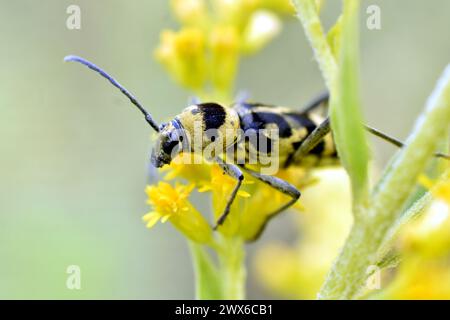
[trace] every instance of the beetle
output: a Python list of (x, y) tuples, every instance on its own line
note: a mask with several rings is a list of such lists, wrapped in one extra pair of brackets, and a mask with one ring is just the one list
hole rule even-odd
[[(158, 134), (151, 156), (151, 164), (158, 168), (171, 163), (176, 156), (183, 152), (198, 153), (216, 147), (223, 152), (212, 152), (209, 159), (218, 164), (224, 172), (237, 181), (229, 196), (223, 212), (215, 224), (214, 230), (224, 223), (244, 179), (244, 172), (290, 197), (289, 201), (268, 216), (273, 216), (292, 206), (301, 196), (300, 191), (293, 185), (275, 176), (260, 172), (261, 165), (250, 166), (249, 151), (254, 152), (260, 158), (273, 156), (273, 146), (277, 146), (276, 154), (280, 166), (284, 168), (297, 165), (318, 166), (339, 162), (338, 155), (330, 127), (329, 117), (320, 115), (319, 109), (327, 106), (329, 99), (329, 93), (321, 94), (300, 111), (268, 104), (239, 101), (227, 108), (215, 102), (195, 103), (186, 108), (169, 122), (158, 125), (151, 115), (133, 95), (106, 72), (94, 64), (78, 56), (71, 55), (64, 58), (65, 61), (78, 62), (97, 72), (130, 99), (144, 116), (146, 121)], [(366, 125), (365, 128), (371, 133), (398, 147), (405, 146), (402, 142)], [(262, 139), (258, 138), (252, 141), (245, 139), (247, 133), (262, 131), (267, 143), (262, 149)], [(275, 140), (267, 136), (267, 128), (275, 129), (278, 135)], [(446, 154), (436, 153), (436, 157), (450, 159)], [(194, 133), (196, 129), (200, 132), (198, 143)], [(231, 160), (223, 156), (231, 150)]]

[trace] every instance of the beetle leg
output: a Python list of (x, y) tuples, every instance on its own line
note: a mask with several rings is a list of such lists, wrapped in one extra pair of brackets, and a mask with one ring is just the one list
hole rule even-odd
[(247, 173), (258, 180), (266, 184), (280, 192), (291, 197), (292, 199), (282, 206), (268, 215), (268, 218), (258, 234), (254, 237), (257, 238), (264, 228), (265, 225), (271, 217), (273, 217), (278, 214), (292, 206), (300, 198), (301, 194), (299, 190), (296, 187), (284, 180), (274, 176), (266, 175), (260, 173), (247, 168), (242, 165), (240, 167)]
[[(318, 145), (331, 130), (330, 125), (330, 120), (328, 116), (326, 119), (309, 134), (296, 151), (291, 159), (297, 161), (302, 158), (306, 156), (313, 149)], [(285, 167), (287, 167), (291, 164), (286, 162)]]
[(216, 230), (219, 226), (223, 224), (229, 213), (231, 208), (231, 206), (235, 199), (240, 187), (241, 187), (244, 177), (242, 172), (239, 167), (233, 164), (229, 164), (225, 162), (220, 158), (215, 157), (214, 161), (221, 167), (225, 174), (227, 174), (238, 181), (227, 201), (224, 211), (217, 221), (213, 229)]

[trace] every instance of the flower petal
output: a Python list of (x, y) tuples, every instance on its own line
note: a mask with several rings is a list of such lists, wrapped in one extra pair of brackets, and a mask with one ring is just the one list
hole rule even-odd
[(197, 191), (201, 193), (205, 192), (210, 191), (212, 190), (212, 186), (208, 184), (208, 185), (206, 184), (204, 185), (199, 188), (198, 189)]
[(164, 223), (172, 216), (169, 214), (166, 215), (161, 218), (161, 223)]
[(143, 217), (143, 219), (146, 223), (147, 221), (146, 227), (150, 229), (151, 228), (158, 222), (161, 217), (161, 216), (159, 213), (155, 212), (151, 212), (147, 214)]
[(238, 195), (241, 197), (245, 198), (249, 198), (251, 196), (250, 193), (240, 190), (242, 191), (238, 191)]

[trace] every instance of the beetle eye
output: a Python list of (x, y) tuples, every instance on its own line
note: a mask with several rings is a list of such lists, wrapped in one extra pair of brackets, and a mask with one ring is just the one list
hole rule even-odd
[(170, 154), (175, 147), (179, 144), (179, 141), (177, 140), (171, 140), (164, 142), (162, 147), (164, 152), (167, 154)]

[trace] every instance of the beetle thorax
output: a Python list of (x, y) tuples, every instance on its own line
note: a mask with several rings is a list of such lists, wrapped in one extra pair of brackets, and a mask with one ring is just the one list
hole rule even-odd
[(175, 119), (179, 121), (184, 130), (186, 136), (189, 141), (190, 151), (196, 153), (206, 153), (213, 156), (224, 152), (227, 148), (235, 143), (237, 139), (240, 126), (239, 117), (235, 110), (230, 108), (226, 108), (216, 103), (204, 103), (190, 106), (182, 111)]

